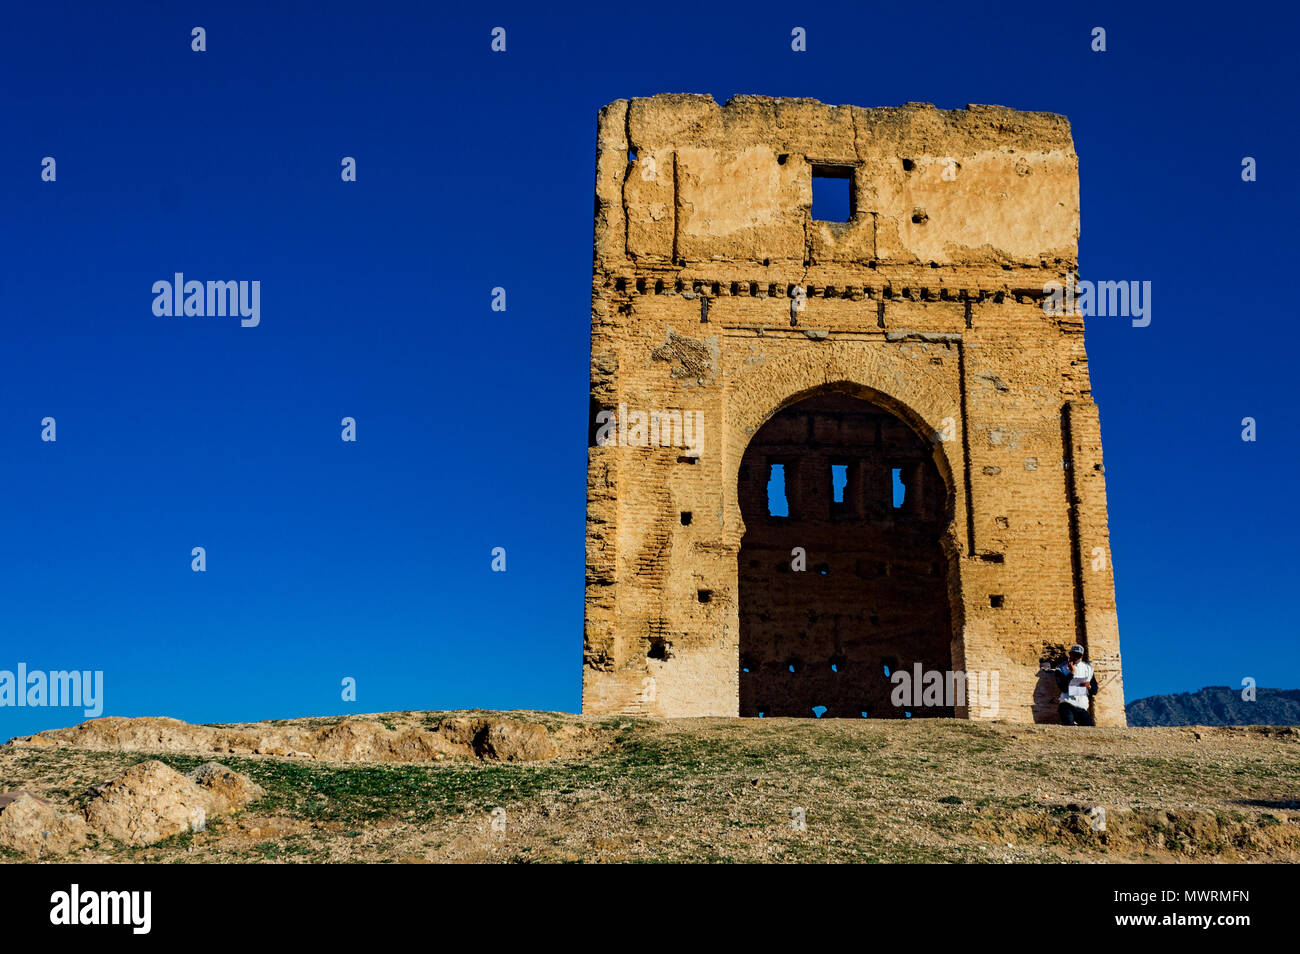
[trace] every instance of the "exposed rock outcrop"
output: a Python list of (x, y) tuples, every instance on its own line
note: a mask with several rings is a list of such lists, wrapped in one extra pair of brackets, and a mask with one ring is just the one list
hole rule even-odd
[(530, 761), (554, 758), (583, 734), (569, 726), (554, 734), (541, 724), (520, 720), (456, 715), (418, 727), (400, 729), (367, 719), (348, 719), (320, 727), (303, 724), (228, 726), (192, 725), (175, 719), (162, 717), (127, 718), (109, 717), (88, 721), (67, 729), (50, 730), (11, 741), (15, 747), (57, 745), (101, 751), (212, 753), (247, 756), (263, 755), (343, 762), (424, 762), (458, 758), (504, 761)]
[(156, 759), (134, 765), (115, 779), (94, 787), (85, 810), (85, 818), (91, 827), (127, 844), (145, 845), (189, 831), (203, 830), (209, 818), (240, 809), (259, 794), (261, 790), (249, 780), (221, 765), (209, 762), (187, 777)]
[(215, 762), (208, 762), (189, 773), (188, 778), (198, 787), (207, 793), (215, 814), (224, 814), (239, 810), (262, 796), (263, 790), (255, 783), (243, 775)]
[(19, 791), (0, 794), (0, 847), (34, 858), (63, 854), (83, 846), (87, 840), (87, 825), (80, 815), (60, 811), (47, 801), (26, 791)]

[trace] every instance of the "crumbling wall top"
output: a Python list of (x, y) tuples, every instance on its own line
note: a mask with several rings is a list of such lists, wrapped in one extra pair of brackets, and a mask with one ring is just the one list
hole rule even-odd
[[(981, 104), (948, 110), (921, 103), (872, 108), (827, 105), (812, 99), (739, 95), (720, 105), (709, 95), (663, 94), (617, 101), (601, 109), (597, 177), (597, 256), (653, 265), (707, 260), (737, 262), (1049, 266), (1055, 273), (1077, 264), (1078, 162), (1066, 117)], [(841, 222), (813, 218), (814, 178), (849, 179), (852, 191), (850, 214)]]

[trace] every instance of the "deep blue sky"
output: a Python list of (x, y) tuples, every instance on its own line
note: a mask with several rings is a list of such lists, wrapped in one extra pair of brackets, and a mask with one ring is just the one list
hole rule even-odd
[[(1081, 159), (1083, 277), (1153, 281), (1152, 325), (1098, 318), (1086, 331), (1094, 391), (1101, 408), (1128, 698), (1256, 678), (1262, 686), (1294, 686), (1293, 533), (1298, 412), (1290, 345), (1297, 209), (1295, 9), (1048, 5), (989, 8), (931, 2), (830, 7), (761, 2), (677, 10), (624, 2), (562, 12), (536, 4), (13, 4), (0, 31), (0, 540), (0, 667), (104, 669), (108, 715), (169, 714), (195, 722), (424, 707), (579, 708), (592, 195), (596, 109), (617, 98), (666, 92), (800, 96), (860, 105), (995, 103), (1068, 115)], [(262, 324), (153, 317), (151, 286), (180, 270), (192, 278), (261, 280)], [(0, 738), (82, 720), (80, 710), (0, 709)], [(490, 572), (491, 547), (508, 548), (508, 572)], [(357, 157), (358, 182), (340, 182), (341, 157)], [(207, 547), (208, 572), (190, 572), (191, 547)], [(790, 51), (791, 27), (808, 29), (808, 53)], [(490, 52), (490, 29), (507, 27), (508, 52)], [(338, 439), (344, 415), (358, 419), (358, 443)], [(492, 287), (508, 288), (508, 312), (489, 310)], [(57, 418), (58, 443), (41, 443), (39, 421)], [(359, 680), (356, 704), (339, 700), (344, 675)], [(57, 158), (57, 183), (39, 181), (42, 157)], [(1239, 439), (1245, 415), (1258, 418), (1259, 442)], [(1107, 28), (1108, 52), (1090, 51), (1090, 29)], [(207, 28), (207, 53), (190, 51), (192, 26)], [(1240, 161), (1258, 159), (1259, 182), (1241, 182)]]

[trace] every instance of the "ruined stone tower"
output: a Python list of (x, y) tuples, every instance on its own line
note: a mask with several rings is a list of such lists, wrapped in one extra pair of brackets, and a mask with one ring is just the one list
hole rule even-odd
[[(1078, 163), (1066, 118), (989, 106), (944, 111), (922, 103), (893, 108), (830, 107), (812, 100), (740, 96), (720, 107), (709, 96), (667, 95), (613, 102), (599, 114), (593, 280), (583, 709), (598, 714), (896, 717), (930, 715), (1056, 722), (1057, 685), (1048, 671), (1074, 642), (1083, 643), (1104, 687), (1093, 703), (1098, 724), (1125, 724), (1098, 411), (1090, 392), (1082, 319), (1044, 311), (1044, 287), (1076, 270), (1079, 217)], [(996, 674), (992, 697), (897, 704), (893, 674), (931, 672)], [(839, 214), (824, 215), (813, 198), (822, 187), (848, 192)]]

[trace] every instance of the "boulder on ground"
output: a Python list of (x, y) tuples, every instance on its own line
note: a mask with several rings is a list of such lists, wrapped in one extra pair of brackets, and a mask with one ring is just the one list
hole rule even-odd
[(215, 762), (207, 762), (189, 773), (188, 778), (207, 793), (212, 800), (214, 813), (228, 813), (239, 810), (251, 802), (262, 796), (263, 792), (258, 785), (245, 776)]
[(85, 817), (90, 826), (124, 843), (135, 845), (146, 845), (184, 832), (202, 830), (209, 818), (242, 807), (258, 789), (251, 781), (216, 763), (208, 763), (194, 773), (202, 780), (195, 782), (156, 759), (134, 765), (116, 779), (92, 789), (92, 797), (85, 808)]
[(83, 846), (87, 840), (87, 827), (84, 820), (78, 815), (61, 812), (45, 800), (21, 790), (0, 795), (0, 847), (34, 858), (62, 854)]

